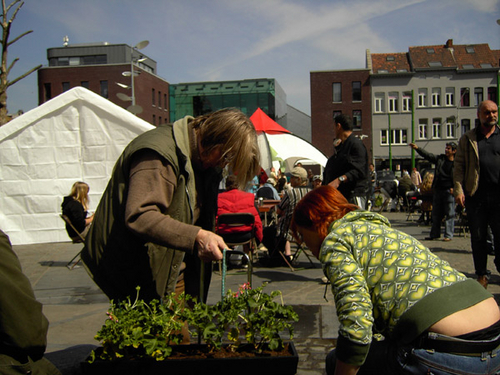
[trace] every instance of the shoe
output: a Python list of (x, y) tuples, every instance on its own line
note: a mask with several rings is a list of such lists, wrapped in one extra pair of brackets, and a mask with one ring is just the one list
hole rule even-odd
[(479, 275), (477, 281), (486, 289), (487, 289), (488, 283), (488, 276), (486, 275), (481, 275), (480, 277)]
[(452, 240), (451, 238), (445, 238), (447, 237), (443, 238), (443, 241), (448, 242)]
[(432, 237), (425, 237), (424, 240), (429, 240), (430, 241), (435, 240), (438, 238)]

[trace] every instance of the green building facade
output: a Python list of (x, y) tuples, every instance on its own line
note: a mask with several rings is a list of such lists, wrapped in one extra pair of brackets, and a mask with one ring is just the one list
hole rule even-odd
[(218, 110), (223, 108), (232, 107), (239, 109), (248, 116), (251, 116), (257, 108), (261, 108), (266, 114), (286, 128), (286, 118), (287, 110), (286, 95), (275, 79), (247, 79), (236, 81), (217, 81), (171, 84), (170, 87), (170, 97), (171, 121), (175, 121), (187, 115), (197, 116)]

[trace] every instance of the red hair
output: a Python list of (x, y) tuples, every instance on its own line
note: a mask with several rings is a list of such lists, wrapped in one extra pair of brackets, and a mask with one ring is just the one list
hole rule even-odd
[(324, 185), (313, 190), (304, 196), (297, 205), (294, 212), (291, 224), (291, 229), (295, 238), (298, 238), (297, 228), (300, 227), (312, 230), (318, 233), (323, 238), (327, 236), (329, 227), (332, 222), (341, 218), (348, 213), (359, 208), (358, 206), (349, 203), (343, 195), (336, 189), (328, 185)]

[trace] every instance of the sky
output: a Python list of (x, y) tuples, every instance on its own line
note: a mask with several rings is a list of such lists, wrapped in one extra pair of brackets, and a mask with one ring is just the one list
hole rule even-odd
[[(488, 43), (491, 49), (500, 49), (500, 25), (496, 22), (500, 17), (500, 0), (24, 0), (24, 4), (13, 21), (10, 40), (29, 30), (34, 31), (12, 44), (8, 50), (8, 63), (18, 58), (9, 75), (10, 82), (39, 64), (48, 65), (46, 49), (63, 46), (63, 38), (68, 35), (70, 44), (102, 42), (133, 45), (143, 40), (149, 40), (150, 44), (141, 51), (157, 62), (157, 74), (169, 83), (274, 78), (285, 91), (288, 104), (310, 116), (310, 71), (365, 69), (366, 50), (376, 53), (408, 52), (408, 46), (444, 45), (448, 39), (453, 39), (454, 44), (471, 44)], [(8, 88), (8, 113), (14, 113), (21, 109), (26, 112), (38, 105), (37, 74), (34, 73)], [(9, 4), (14, 0), (5, 0)]]

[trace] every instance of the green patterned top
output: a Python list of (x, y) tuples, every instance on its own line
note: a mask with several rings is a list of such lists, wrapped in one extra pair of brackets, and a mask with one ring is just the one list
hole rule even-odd
[[(463, 284), (475, 291), (475, 284), (462, 283), (467, 280), (465, 275), (452, 268), (449, 263), (440, 259), (413, 237), (390, 227), (389, 220), (375, 212), (353, 211), (331, 224), (330, 232), (323, 242), (319, 257), (325, 274), (330, 280), (335, 301), (340, 327), (337, 345), (337, 357), (347, 363), (361, 365), (364, 361), (373, 337), (380, 340), (382, 336), (393, 338), (395, 328), (405, 313), (425, 298), (439, 290), (438, 297), (442, 300), (441, 294), (458, 288), (445, 288), (454, 285)], [(425, 317), (419, 322), (413, 322), (421, 317), (412, 317), (412, 323), (405, 322), (405, 331), (402, 335), (412, 335), (409, 339), (413, 339), (437, 321), (451, 313), (478, 302), (466, 301), (452, 302), (443, 308), (432, 306), (431, 313), (417, 309), (413, 310)], [(481, 301), (489, 296), (479, 291)], [(428, 298), (434, 306), (436, 298)]]

